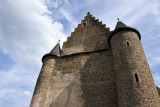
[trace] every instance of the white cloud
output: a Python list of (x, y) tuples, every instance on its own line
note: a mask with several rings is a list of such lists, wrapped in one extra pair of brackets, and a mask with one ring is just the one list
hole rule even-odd
[(152, 59), (155, 59), (153, 60), (160, 63), (160, 57), (156, 57)]
[(54, 8), (58, 8), (58, 1), (56, 0), (55, 1), (51, 0), (44, 0), (45, 3), (50, 7)]
[(158, 73), (154, 73), (156, 74), (153, 74), (154, 79), (156, 84), (156, 86), (160, 86), (160, 74)]
[(156, 4), (152, 6), (152, 9), (151, 9), (154, 15), (159, 15), (159, 11), (160, 5), (158, 4)]
[(148, 59), (149, 64), (151, 69), (156, 67), (156, 66), (160, 65), (160, 57), (153, 55), (150, 56), (148, 55), (149, 58)]
[(0, 28), (2, 28), (2, 30), (0, 33), (2, 40), (0, 44), (1, 47), (3, 51), (4, 52), (10, 55), (14, 60), (14, 61), (18, 63), (22, 61), (22, 63), (24, 62), (31, 67), (32, 66), (39, 66), (40, 64), (40, 60), (39, 62), (40, 57), (51, 50), (51, 49), (58, 41), (60, 38), (63, 42), (65, 39), (65, 35), (62, 33), (63, 29), (63, 25), (57, 21), (53, 22), (53, 20), (48, 16), (43, 13), (50, 13), (47, 9), (47, 7), (38, 0), (26, 0), (28, 1), (22, 0), (17, 0), (17, 2), (8, 0), (5, 0), (0, 4), (4, 6), (0, 9), (1, 16), (0, 17)]
[(31, 93), (28, 91), (19, 90), (11, 89), (3, 89), (2, 91), (1, 89), (0, 96), (0, 106), (3, 107), (10, 107), (12, 104), (12, 107), (28, 107), (30, 102)]
[(67, 19), (66, 20), (73, 24), (73, 26), (77, 26), (78, 23), (75, 19), (71, 14), (71, 13), (61, 8), (59, 11), (61, 12), (62, 16), (63, 16)]
[(28, 97), (31, 97), (31, 92), (29, 91), (24, 91), (23, 94)]
[(14, 62), (13, 68), (8, 71), (0, 71), (1, 72), (0, 79), (0, 103), (2, 106), (9, 107), (6, 102), (10, 102), (13, 107), (28, 107), (31, 99), (31, 95), (35, 86), (35, 84), (41, 65), (41, 60), (42, 56), (50, 51), (58, 41), (60, 39), (62, 44), (62, 42), (66, 39), (64, 32), (63, 34), (63, 25), (59, 22), (54, 20), (49, 16), (48, 15), (52, 14), (52, 12), (48, 10), (46, 6), (42, 0), (42, 2), (38, 0), (18, 0), (14, 1), (10, 0), (1, 0), (0, 7), (0, 48), (4, 53), (9, 55), (12, 59)]
[(6, 105), (7, 102), (12, 103), (13, 107), (27, 107), (29, 106), (32, 95), (32, 93), (34, 89), (36, 82), (38, 74), (40, 70), (39, 69), (41, 68), (34, 69), (30, 69), (27, 67), (25, 67), (25, 63), (21, 64), (14, 64), (13, 68), (8, 71), (0, 71), (1, 75), (0, 76), (0, 104), (1, 102), (3, 106), (1, 107), (11, 107)]
[[(141, 21), (147, 18), (144, 17), (148, 14), (152, 13), (151, 8), (154, 7), (155, 4), (157, 0), (154, 0), (154, 2), (151, 2), (147, 0), (129, 0), (131, 1), (125, 0), (121, 0), (119, 1), (106, 1), (102, 4), (101, 9), (101, 11), (98, 11), (98, 16), (99, 14), (101, 19), (102, 17), (103, 22), (113, 30), (115, 28), (116, 20), (117, 18), (121, 18), (119, 19), (124, 22), (128, 25), (133, 26), (137, 24)], [(114, 6), (111, 6), (112, 5)]]
[(43, 1), (48, 7), (57, 9), (59, 7), (63, 6), (64, 8), (64, 5), (69, 5), (69, 0), (43, 0)]

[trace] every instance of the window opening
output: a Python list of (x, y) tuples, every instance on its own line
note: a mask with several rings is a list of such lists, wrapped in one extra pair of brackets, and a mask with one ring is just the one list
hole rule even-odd
[(84, 26), (86, 26), (86, 23), (83, 23)]
[(129, 46), (129, 42), (127, 42), (127, 46)]
[(138, 76), (139, 75), (135, 74), (136, 82), (138, 82), (139, 81)]

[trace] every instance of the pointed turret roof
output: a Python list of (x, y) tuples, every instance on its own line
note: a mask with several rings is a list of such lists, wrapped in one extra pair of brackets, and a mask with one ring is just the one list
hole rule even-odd
[(108, 40), (109, 46), (110, 48), (110, 40), (114, 34), (118, 33), (116, 32), (125, 31), (132, 31), (136, 33), (137, 33), (137, 36), (138, 34), (140, 41), (141, 39), (141, 38), (140, 34), (138, 30), (132, 27), (130, 27), (126, 25), (122, 22), (118, 20), (118, 21), (115, 28), (111, 33), (109, 36)]
[(57, 56), (60, 56), (61, 55), (61, 51), (59, 41), (55, 46), (49, 53), (49, 54)]
[(127, 27), (123, 22), (119, 21), (118, 21), (116, 26), (115, 29), (115, 30), (119, 28)]
[(58, 42), (55, 46), (49, 53), (44, 55), (42, 58), (42, 63), (44, 58), (44, 57), (49, 56), (53, 56), (60, 57), (61, 56), (61, 52), (60, 43)]

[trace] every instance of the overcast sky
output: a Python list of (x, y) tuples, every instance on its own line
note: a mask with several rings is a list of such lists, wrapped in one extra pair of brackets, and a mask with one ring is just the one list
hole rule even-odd
[(135, 28), (141, 33), (142, 38), (141, 42), (151, 69), (156, 85), (160, 86), (160, 0), (0, 0), (0, 107), (28, 107), (34, 90), (37, 78), (41, 68), (42, 63), (41, 60), (42, 56), (50, 51), (58, 41), (60, 38), (62, 44), (70, 34), (73, 30), (81, 21), (88, 12), (104, 23), (108, 27), (113, 30), (116, 24), (118, 18), (126, 24)]

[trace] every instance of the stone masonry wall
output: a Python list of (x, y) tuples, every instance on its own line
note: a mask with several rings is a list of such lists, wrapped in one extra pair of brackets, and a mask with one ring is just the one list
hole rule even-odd
[[(45, 107), (116, 107), (117, 105), (116, 92), (115, 73), (113, 69), (112, 58), (111, 52), (109, 49), (108, 51), (86, 54), (82, 54), (71, 56), (62, 57), (57, 59), (55, 59), (54, 68), (52, 74), (52, 78), (49, 83), (51, 84), (46, 83), (49, 81), (44, 82), (43, 87), (47, 87), (45, 88), (39, 87), (40, 93), (45, 92), (45, 96), (44, 94), (43, 99), (39, 99), (39, 103)], [(47, 76), (50, 78), (51, 74)], [(49, 69), (48, 65), (45, 66)], [(36, 107), (40, 107), (38, 106), (33, 106)]]
[(150, 70), (148, 64), (143, 50), (137, 34), (134, 32), (130, 31), (126, 32), (122, 31), (117, 33), (111, 38), (111, 47), (114, 60), (114, 65), (116, 73), (117, 94), (118, 100), (118, 107), (160, 107), (160, 98), (159, 98), (155, 84)]
[(54, 67), (55, 61), (54, 57), (49, 57), (45, 58), (45, 59), (43, 63), (43, 67), (42, 65), (41, 71), (37, 80), (37, 82), (34, 92), (30, 106), (31, 107), (49, 107), (47, 106), (46, 105), (46, 95), (48, 91), (48, 90), (51, 85), (52, 76)]
[[(140, 42), (138, 36), (135, 32), (134, 28), (127, 28), (127, 26), (123, 29), (122, 27), (113, 31), (112, 34), (115, 34), (111, 37), (110, 41), (111, 48), (109, 47), (108, 40), (109, 34), (111, 34), (110, 30), (100, 21), (88, 13), (82, 21), (74, 31), (72, 32), (70, 37), (68, 37), (66, 42), (64, 42), (62, 50), (62, 54), (58, 57), (53, 53), (46, 54), (43, 60), (43, 65), (41, 71), (39, 75), (30, 107), (160, 107), (160, 98), (157, 91), (150, 69)], [(128, 30), (131, 29), (134, 31), (119, 31), (121, 30)], [(123, 26), (125, 24), (121, 23)]]
[(109, 28), (105, 28), (107, 27), (101, 22), (97, 19), (94, 18), (96, 17), (91, 17), (93, 16), (89, 14), (85, 17), (84, 21), (83, 19), (80, 25), (79, 23), (77, 28), (75, 28), (74, 32), (72, 32), (70, 37), (68, 37), (66, 42), (64, 42), (62, 50), (62, 56), (72, 54), (86, 52), (90, 52), (98, 50), (108, 49), (108, 43), (106, 42), (108, 38), (109, 30)]
[(81, 79), (81, 86), (83, 93), (83, 95), (82, 96), (85, 101), (83, 107), (116, 107), (117, 105), (116, 86), (115, 75), (115, 71), (113, 70), (112, 55), (110, 50), (104, 52), (91, 54), (83, 67), (80, 72), (81, 76), (80, 81)]

